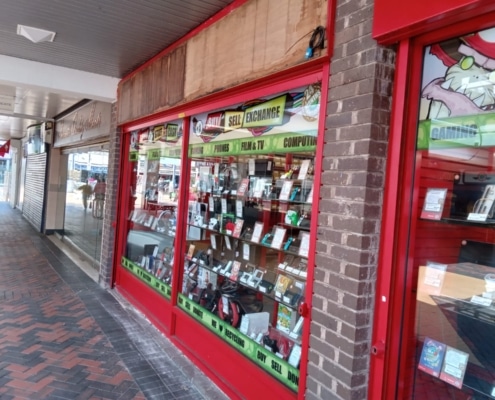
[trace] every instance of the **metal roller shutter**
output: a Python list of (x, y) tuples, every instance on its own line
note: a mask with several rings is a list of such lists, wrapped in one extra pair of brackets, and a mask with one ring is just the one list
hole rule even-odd
[(41, 153), (39, 154), (29, 155), (27, 159), (23, 210), (23, 215), (38, 231), (42, 232), (43, 214), (43, 205), (45, 185), (47, 154), (45, 153)]

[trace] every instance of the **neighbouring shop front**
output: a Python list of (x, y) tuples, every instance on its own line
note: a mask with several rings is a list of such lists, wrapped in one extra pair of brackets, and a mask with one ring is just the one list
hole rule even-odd
[[(211, 64), (206, 76), (195, 59), (205, 57), (203, 41), (213, 40), (246, 13), (256, 15), (255, 2), (248, 2), (226, 17), (219, 16), (214, 30), (207, 28), (188, 39), (185, 44), (161, 55), (120, 84), (119, 117), (123, 124), (115, 279), (115, 288), (134, 304), (232, 398), (270, 397), (287, 399), (304, 398), (307, 370), (317, 218), (314, 211), (318, 206), (322, 154), (324, 110), (320, 107), (326, 97), (327, 80), (321, 80), (327, 67), (324, 45), (326, 9), (315, 9), (301, 21), (291, 40), (312, 30), (321, 43), (315, 48), (314, 59), (288, 72), (275, 73), (269, 61), (254, 68), (250, 84), (235, 85), (248, 77), (238, 75), (237, 59), (232, 65)], [(273, 64), (284, 65), (281, 60), (295, 64), (296, 56), (289, 53), (271, 56)], [(142, 99), (149, 89), (137, 89), (136, 82), (151, 90), (157, 83), (162, 94)], [(266, 35), (284, 35), (288, 34), (267, 23)], [(152, 81), (165, 63), (171, 67), (159, 82)], [(136, 110), (154, 103), (147, 114), (136, 114)], [(223, 90), (206, 90), (202, 85), (219, 85)], [(165, 111), (158, 111), (166, 104), (173, 105), (178, 104)], [(166, 77), (176, 83), (172, 87), (166, 85)], [(245, 37), (242, 26), (236, 34)], [(212, 54), (223, 49), (210, 47)], [(246, 52), (256, 51), (246, 44)], [(303, 53), (296, 55), (299, 64)], [(180, 67), (187, 62), (190, 68)]]
[(374, 35), (383, 45), (397, 43), (397, 56), (393, 120), (390, 138), (386, 201), (393, 206), (386, 208), (382, 236), (380, 268), (375, 319), (371, 388), (372, 398), (426, 399), (495, 399), (495, 357), (493, 341), (495, 330), (495, 96), (495, 6), (490, 2), (456, 1), (447, 8), (424, 1), (406, 6), (420, 11), (409, 14), (392, 1), (376, 0)]
[(52, 185), (55, 181), (66, 190), (52, 193), (57, 205), (51, 212), (51, 220), (54, 226), (53, 230), (61, 233), (64, 241), (70, 244), (83, 254), (94, 267), (98, 268), (101, 255), (101, 248), (106, 187), (109, 153), (109, 139), (111, 123), (111, 104), (97, 101), (92, 101), (73, 110), (55, 121), (55, 132), (51, 164), (51, 171), (53, 175)]

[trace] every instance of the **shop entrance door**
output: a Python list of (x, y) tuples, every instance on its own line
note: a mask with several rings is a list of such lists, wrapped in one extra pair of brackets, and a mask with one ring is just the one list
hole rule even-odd
[(469, 33), (426, 45), (422, 51), (422, 77), (420, 83), (418, 115), (410, 126), (416, 126), (414, 155), (410, 157), (412, 168), (412, 186), (407, 186), (401, 194), (411, 217), (403, 226), (407, 226), (404, 262), (405, 286), (394, 287), (399, 299), (404, 293), (401, 314), (402, 335), (398, 357), (400, 366), (399, 380), (397, 386), (400, 399), (495, 399), (495, 124), (495, 28)]
[(68, 154), (67, 192), (66, 197), (64, 230), (65, 240), (70, 241), (72, 245), (85, 254), (97, 270), (101, 256), (101, 246), (106, 185), (108, 162), (108, 151), (104, 150), (100, 151), (82, 151)]

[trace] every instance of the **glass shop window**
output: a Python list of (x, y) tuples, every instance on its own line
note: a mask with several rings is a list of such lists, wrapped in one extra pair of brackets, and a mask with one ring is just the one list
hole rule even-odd
[(412, 294), (411, 308), (404, 313), (415, 338), (406, 346), (408, 363), (406, 398), (425, 399), (428, 393), (435, 393), (435, 399), (475, 399), (495, 398), (495, 316), (495, 93), (495, 29), (490, 29), (428, 46), (424, 51), (423, 74), (418, 127), (415, 187), (418, 198), (418, 209), (411, 211), (417, 218), (412, 235), (409, 267), (417, 284)]

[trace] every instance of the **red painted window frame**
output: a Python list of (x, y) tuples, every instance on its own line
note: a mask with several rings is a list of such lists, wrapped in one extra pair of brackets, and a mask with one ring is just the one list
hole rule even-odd
[(372, 343), (372, 355), (370, 365), (369, 399), (390, 399), (405, 398), (406, 359), (404, 349), (411, 334), (409, 328), (411, 316), (404, 312), (410, 303), (413, 284), (410, 272), (406, 268), (410, 257), (409, 248), (413, 248), (410, 232), (414, 232), (414, 224), (417, 218), (417, 192), (414, 177), (417, 172), (415, 164), (416, 156), (415, 146), (424, 46), (454, 37), (495, 26), (495, 11), (478, 18), (439, 28), (434, 31), (412, 38), (404, 39), (398, 44), (390, 129), (381, 235)]
[[(321, 58), (273, 75), (268, 78), (260, 79), (171, 109), (122, 125), (121, 172), (120, 188), (128, 188), (129, 178), (125, 173), (129, 167), (124, 165), (129, 158), (129, 132), (184, 117), (184, 126), (188, 126), (188, 117), (203, 112), (228, 107), (246, 100), (270, 95), (317, 82), (321, 82), (320, 116), (319, 123), (315, 167), (315, 171), (321, 171), (322, 167), (325, 121), (329, 82), (329, 70), (328, 59)], [(145, 308), (140, 309), (179, 347), (218, 385), (228, 392), (232, 391), (220, 377), (208, 370), (188, 347), (181, 343), (180, 338), (174, 337), (176, 319), (184, 317), (182, 311), (176, 305), (176, 292), (179, 285), (175, 284), (173, 288), (171, 306), (164, 307), (161, 319), (149, 313)], [(118, 227), (127, 219), (126, 213), (128, 202), (120, 192), (119, 199), (120, 203), (116, 236), (114, 270), (114, 283), (118, 285), (121, 274), (125, 273), (120, 266), (120, 258), (124, 251), (127, 232)], [(301, 400), (305, 398), (310, 328), (310, 321), (305, 324), (302, 337), (303, 349), (300, 366), (300, 373), (299, 392), (293, 396)], [(288, 389), (273, 378), (274, 393), (278, 393), (286, 398)], [(313, 287), (314, 271), (308, 271), (306, 293), (313, 293)], [(309, 262), (314, 264), (314, 258), (316, 246), (316, 240), (312, 240), (310, 246), (310, 255)], [(314, 195), (318, 200), (321, 174), (316, 174)], [(180, 186), (180, 198), (187, 198), (187, 185)], [(257, 385), (251, 385), (253, 392), (247, 395), (259, 396)], [(312, 230), (316, 233), (317, 218), (312, 218)], [(312, 300), (309, 296), (306, 301), (309, 311), (312, 306)], [(209, 336), (214, 343), (219, 341), (206, 331), (204, 336)], [(177, 266), (174, 271), (178, 283), (179, 276)], [(269, 375), (259, 368), (259, 374)], [(256, 382), (256, 376), (249, 377)], [(243, 355), (239, 355), (239, 359), (244, 359)], [(263, 375), (260, 379), (266, 379)]]

